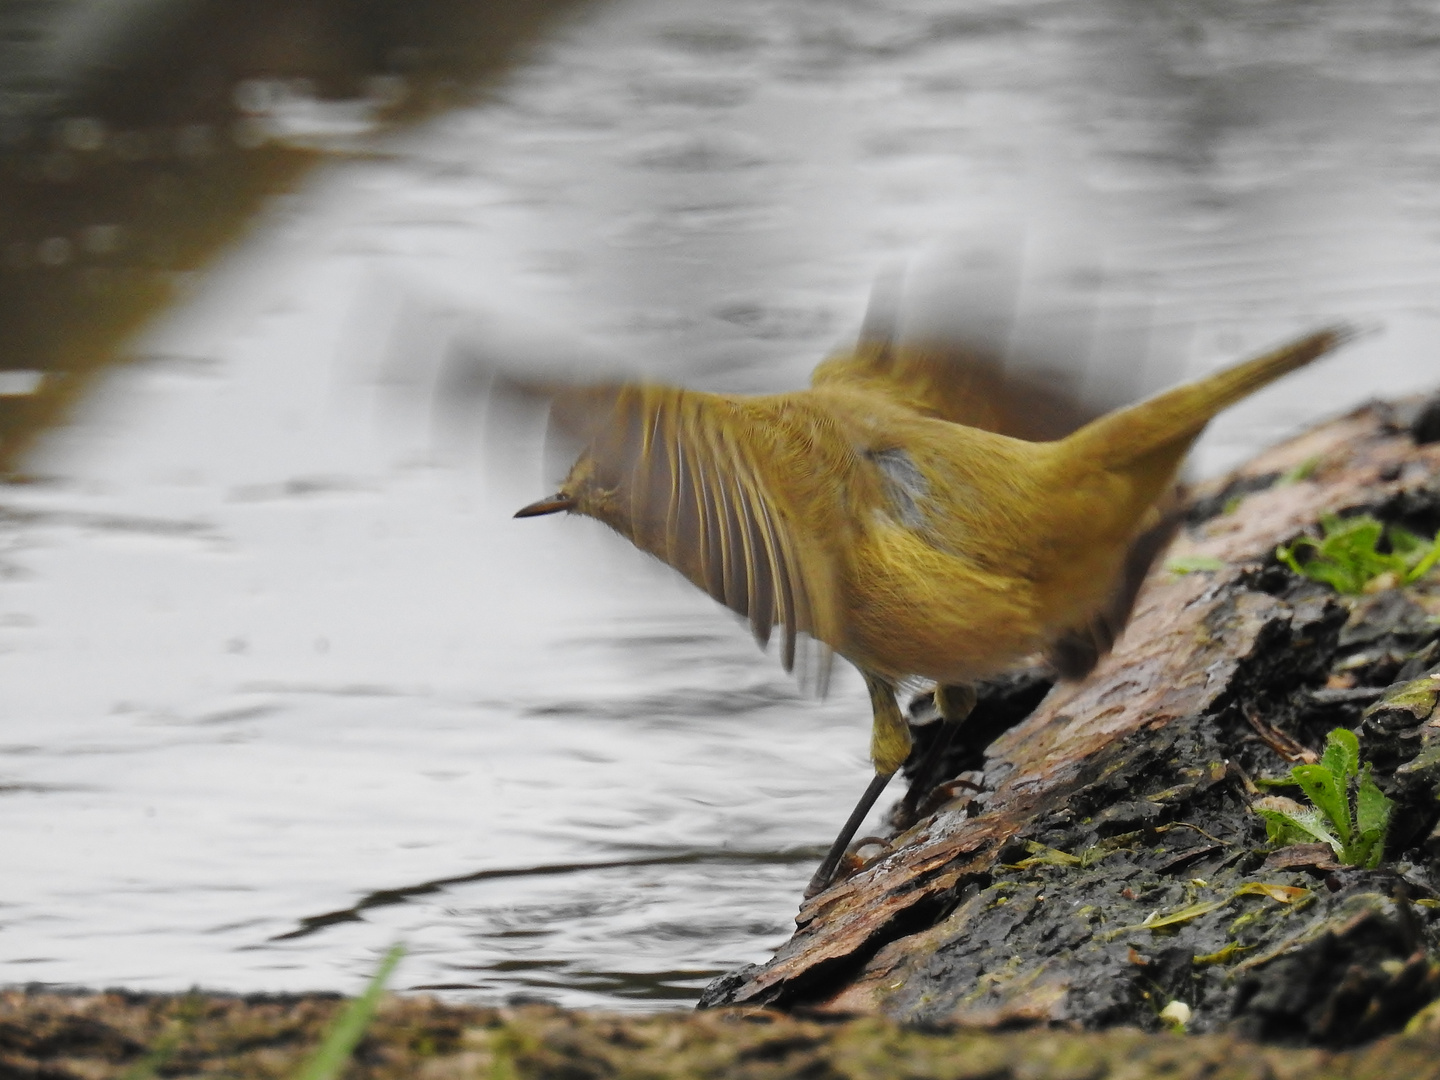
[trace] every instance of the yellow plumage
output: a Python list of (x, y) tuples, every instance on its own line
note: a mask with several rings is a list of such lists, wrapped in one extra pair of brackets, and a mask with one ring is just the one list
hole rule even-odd
[(974, 699), (965, 687), (1047, 649), (1062, 675), (1081, 675), (1109, 646), (1127, 616), (1144, 571), (1172, 532), (1175, 518), (1161, 511), (1188, 448), (1216, 412), (1336, 346), (1347, 332), (1330, 329), (1078, 427), (1062, 402), (965, 355), (868, 341), (819, 365), (807, 390), (768, 396), (721, 395), (646, 384), (546, 388), (553, 423), (585, 447), (556, 496), (523, 509), (517, 517), (566, 510), (600, 519), (747, 619), (762, 644), (779, 627), (786, 668), (794, 662), (798, 635), (808, 635), (853, 663), (866, 678), (875, 710), (875, 781), (812, 884), (812, 892), (827, 883), (854, 827), (909, 752), (909, 734), (894, 699), (894, 684), (910, 676), (936, 681), (946, 722), (958, 724)]

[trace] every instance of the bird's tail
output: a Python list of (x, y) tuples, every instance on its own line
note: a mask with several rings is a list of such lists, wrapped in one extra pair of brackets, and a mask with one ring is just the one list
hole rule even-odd
[(1064, 440), (1073, 452), (1105, 468), (1121, 469), (1169, 449), (1181, 454), (1217, 413), (1284, 375), (1307, 364), (1357, 335), (1355, 329), (1338, 325), (1309, 335), (1271, 352), (1171, 390), (1129, 407), (1114, 411), (1082, 427)]

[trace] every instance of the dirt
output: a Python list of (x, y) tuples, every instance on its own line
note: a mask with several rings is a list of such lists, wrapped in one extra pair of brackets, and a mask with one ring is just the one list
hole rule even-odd
[[(482, 1077), (492, 1080), (608, 1080), (614, 1078), (869, 1080), (1236, 1080), (1319, 1078), (1433, 1080), (1440, 1077), (1440, 1032), (1382, 1039), (1360, 1050), (1335, 1052), (1259, 1045), (1231, 1036), (1154, 1036), (1127, 1027), (1100, 1033), (1036, 1032), (995, 1033), (957, 1029), (923, 1029), (880, 1018), (801, 1017), (754, 1009), (630, 1016), (578, 1013), (540, 1006), (505, 1009), (453, 1006), (425, 998), (387, 998), (343, 1074), (351, 1080), (445, 1080)], [(210, 1077), (249, 1080), (296, 1077), (343, 1002), (326, 996), (137, 995), (118, 992), (62, 994), (15, 990), (0, 992), (0, 1080), (144, 1080), (151, 1077)]]

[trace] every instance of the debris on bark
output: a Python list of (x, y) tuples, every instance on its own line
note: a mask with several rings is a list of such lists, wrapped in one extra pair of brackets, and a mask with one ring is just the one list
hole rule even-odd
[[(1321, 1046), (1347, 1046), (1399, 1030), (1440, 993), (1440, 617), (1440, 575), (1371, 595), (1345, 596), (1290, 571), (1273, 554), (1328, 514), (1368, 513), (1428, 537), (1440, 530), (1440, 447), (1431, 436), (1438, 403), (1371, 404), (1282, 445), (1199, 492), (1167, 565), (1205, 568), (1182, 573), (1158, 565), (1122, 640), (1089, 680), (1053, 689), (1033, 711), (1014, 702), (1044, 692), (1043, 672), (1020, 673), (985, 689), (976, 716), (993, 729), (952, 752), (939, 784), (882, 855), (801, 907), (795, 935), (769, 962), (726, 975), (708, 987), (702, 1005), (743, 1004), (838, 1013), (877, 1013), (902, 1022), (994, 1028), (1040, 1023), (1097, 1029), (1121, 1024), (1162, 1031), (1184, 1015), (1186, 1029)], [(1262, 819), (1250, 809), (1262, 783), (1287, 781), (1292, 764), (1314, 760), (1334, 726), (1354, 729), (1380, 788), (1396, 803), (1384, 859), (1373, 872), (1340, 865), (1327, 844), (1304, 844), (1271, 851)]]

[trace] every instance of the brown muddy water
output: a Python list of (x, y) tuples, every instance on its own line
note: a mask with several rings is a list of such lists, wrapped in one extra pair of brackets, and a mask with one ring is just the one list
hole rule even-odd
[[(509, 520), (513, 508), (550, 490), (538, 463), (437, 432), (428, 402), (437, 367), (457, 339), (518, 365), (560, 353), (708, 386), (761, 390), (797, 385), (825, 351), (854, 333), (876, 275), (907, 267), (905, 325), (1006, 342), (1015, 356), (1067, 367), (1094, 401), (1157, 387), (1321, 322), (1349, 318), (1382, 330), (1222, 418), (1197, 453), (1197, 469), (1213, 473), (1314, 417), (1440, 382), (1440, 3), (834, 0), (613, 0), (568, 19), (490, 94), (402, 132), (375, 135), (299, 95), (272, 103), (275, 122), (344, 134), (345, 150), (266, 208), (250, 236), (183, 281), (183, 295), (24, 461), (28, 480), (0, 490), (0, 982), (251, 990), (354, 989), (391, 941), (409, 945), (397, 988), (442, 988), (483, 1003), (529, 994), (574, 1007), (685, 1004), (720, 970), (762, 958), (786, 938), (804, 881), (867, 778), (868, 711), (857, 679), (842, 670), (823, 702), (805, 695), (726, 613), (589, 522)], [(24, 396), (35, 380), (11, 375), (0, 392)]]

